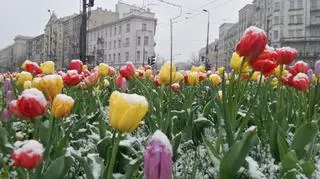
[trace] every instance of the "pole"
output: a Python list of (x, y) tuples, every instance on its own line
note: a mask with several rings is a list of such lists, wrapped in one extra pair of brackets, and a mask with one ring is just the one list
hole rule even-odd
[(269, 25), (270, 21), (268, 17), (267, 22), (267, 44), (271, 45), (269, 43), (270, 39), (269, 41), (269, 36), (270, 26)]
[(208, 60), (209, 46), (209, 26), (210, 22), (209, 19), (210, 15), (209, 11), (207, 11), (208, 13), (208, 18), (207, 31), (207, 35), (206, 50), (206, 55), (205, 64), (207, 71), (209, 69)]
[(87, 22), (87, 7), (86, 7), (87, 5), (86, 0), (82, 0), (82, 20), (80, 32), (80, 59), (82, 62), (86, 62), (86, 38)]
[(51, 39), (52, 25), (51, 18), (52, 14), (51, 16), (51, 12), (52, 11), (48, 10), (49, 14), (49, 24), (50, 22), (49, 27), (49, 35), (48, 46), (48, 50), (47, 55), (50, 59), (51, 53)]
[(170, 87), (172, 83), (172, 75), (173, 59), (173, 37), (172, 28), (173, 30), (172, 24), (173, 22), (171, 18), (170, 21)]

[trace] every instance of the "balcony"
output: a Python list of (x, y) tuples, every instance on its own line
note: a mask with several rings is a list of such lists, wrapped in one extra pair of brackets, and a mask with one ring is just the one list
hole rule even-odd
[(320, 21), (312, 21), (311, 19), (310, 26), (320, 26)]
[(320, 41), (320, 36), (311, 36), (307, 37), (293, 37), (281, 38), (281, 43), (290, 42), (315, 42)]
[(310, 10), (311, 12), (316, 11), (320, 11), (320, 5), (311, 5)]

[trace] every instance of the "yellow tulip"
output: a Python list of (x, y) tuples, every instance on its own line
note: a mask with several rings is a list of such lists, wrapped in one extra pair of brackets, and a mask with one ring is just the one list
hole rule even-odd
[(261, 73), (256, 71), (252, 74), (252, 75), (250, 79), (250, 80), (254, 81), (258, 81), (260, 78)]
[(202, 65), (198, 67), (198, 72), (205, 72), (206, 70), (205, 71), (205, 66)]
[(149, 79), (150, 78), (152, 74), (152, 70), (151, 69), (147, 69), (144, 74), (146, 79)]
[[(159, 74), (159, 78), (160, 84), (168, 84), (170, 81), (170, 72), (171, 66), (170, 62), (166, 62), (161, 68)], [(174, 64), (172, 64), (172, 82), (175, 78), (176, 72), (176, 68)]]
[(40, 65), (40, 69), (41, 68), (43, 74), (50, 75), (48, 74), (53, 74), (55, 70), (55, 65), (53, 61), (47, 61), (43, 63)]
[(312, 76), (312, 83), (316, 85), (317, 85), (319, 77), (317, 77), (314, 73)]
[(211, 74), (209, 77), (210, 81), (216, 86), (219, 86), (221, 84), (222, 80), (220, 76), (216, 74)]
[(104, 79), (103, 83), (104, 85), (104, 87), (109, 87), (110, 83), (107, 79)]
[(279, 77), (277, 78), (282, 77), (283, 77), (287, 75), (288, 73), (287, 69), (286, 71), (285, 69), (285, 65), (283, 65), (282, 74), (281, 71), (281, 65), (278, 65), (275, 69), (274, 73), (276, 77)]
[(62, 76), (56, 75), (47, 75), (41, 78), (43, 79), (40, 80), (40, 84), (39, 84), (42, 91), (48, 96), (54, 98), (57, 94), (61, 93), (63, 86), (63, 81), (61, 77)]
[(271, 82), (271, 86), (274, 87), (276, 87), (278, 84), (279, 83), (277, 78), (273, 78)]
[(74, 100), (72, 99), (73, 98), (64, 94), (58, 94), (54, 99), (52, 105), (51, 113), (54, 117), (59, 118), (66, 117), (70, 113), (72, 109), (74, 104)]
[(188, 84), (193, 85), (197, 85), (199, 82), (199, 77), (198, 72), (190, 72), (188, 75)]
[(23, 85), (25, 81), (31, 81), (33, 77), (31, 73), (24, 71), (20, 72), (22, 73), (17, 74), (16, 79), (17, 80), (16, 83), (18, 85)]
[(224, 73), (225, 69), (224, 67), (221, 67), (217, 69), (216, 73), (220, 75)]
[(98, 72), (100, 76), (104, 76), (108, 75), (108, 71), (109, 67), (108, 65), (104, 63), (100, 63), (98, 68)]
[(84, 71), (88, 70), (88, 66), (87, 65), (83, 65), (82, 67), (82, 71)]
[[(247, 62), (244, 62), (243, 64), (243, 59), (244, 61), (243, 57), (241, 57), (235, 52), (234, 52), (231, 59), (230, 63), (230, 67), (235, 70), (236, 73), (240, 73), (240, 69), (242, 68), (241, 73), (242, 72), (247, 72), (249, 71), (249, 67)], [(242, 64), (242, 67), (241, 66)]]
[(41, 77), (35, 77), (32, 81), (32, 86), (31, 84), (32, 88), (36, 88), (40, 90), (41, 90), (40, 85)]
[(183, 80), (184, 78), (183, 74), (179, 71), (178, 73), (177, 71), (175, 77), (174, 82), (179, 82)]
[(115, 91), (111, 94), (109, 103), (109, 115), (110, 113), (109, 119), (110, 125), (114, 128), (119, 130), (122, 132), (131, 132), (135, 130), (139, 125), (140, 122), (148, 111), (148, 103), (145, 97), (135, 94), (131, 94), (121, 93), (117, 91)]
[(30, 81), (25, 81), (23, 85), (24, 89), (30, 89), (32, 86), (32, 82)]

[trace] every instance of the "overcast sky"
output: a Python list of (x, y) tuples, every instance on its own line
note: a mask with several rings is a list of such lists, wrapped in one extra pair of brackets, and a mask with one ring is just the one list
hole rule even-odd
[[(238, 19), (238, 10), (247, 4), (252, 2), (252, 0), (165, 0), (182, 6), (182, 15), (173, 26), (173, 53), (176, 61), (180, 61), (189, 60), (192, 53), (198, 53), (199, 49), (206, 45), (207, 17), (206, 13), (202, 12), (202, 9), (208, 9), (210, 12), (210, 42), (217, 38), (219, 33), (218, 29), (221, 24), (225, 22), (236, 22)], [(0, 0), (0, 8), (1, 6), (0, 16), (2, 20), (0, 31), (0, 49), (1, 49), (13, 43), (13, 38), (18, 34), (30, 36), (36, 36), (43, 33), (45, 25), (49, 18), (49, 14), (47, 10), (50, 9), (55, 12), (58, 17), (66, 16), (75, 13), (79, 13), (80, 9), (80, 0)], [(170, 57), (170, 29), (169, 22), (171, 18), (179, 14), (179, 9), (160, 2), (162, 0), (124, 0), (123, 2), (140, 6), (148, 7), (155, 13), (158, 20), (158, 24), (156, 34), (156, 53), (166, 58)], [(114, 11), (117, 0), (95, 0), (95, 6)]]

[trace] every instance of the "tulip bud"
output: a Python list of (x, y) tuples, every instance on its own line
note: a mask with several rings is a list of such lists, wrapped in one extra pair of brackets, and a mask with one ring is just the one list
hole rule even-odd
[(109, 66), (108, 65), (104, 63), (100, 63), (98, 68), (98, 72), (100, 76), (104, 76), (108, 75)]
[(22, 66), (24, 70), (35, 75), (36, 75), (41, 73), (41, 70), (37, 63), (33, 62), (29, 61), (31, 60), (26, 60), (23, 64), (23, 66)]
[(74, 104), (74, 99), (73, 101), (72, 97), (62, 94), (58, 94), (54, 99), (52, 104), (52, 108), (51, 112), (52, 114), (55, 118), (59, 118), (66, 117), (70, 113), (72, 109)]
[(68, 70), (66, 74), (62, 76), (63, 81), (65, 85), (70, 86), (74, 86), (78, 84), (82, 81), (82, 75), (78, 74), (79, 73), (75, 70)]
[(113, 67), (109, 66), (108, 73), (109, 76), (114, 76), (116, 71)]
[(57, 75), (47, 75), (41, 78), (43, 79), (40, 80), (40, 84), (39, 84), (42, 91), (49, 97), (54, 98), (57, 94), (61, 93), (63, 86), (63, 81), (61, 76)]
[(92, 73), (84, 79), (86, 85), (94, 85), (98, 83), (100, 78), (99, 79), (99, 74), (98, 72), (94, 72)]
[(24, 89), (30, 89), (32, 85), (32, 82), (30, 81), (25, 81), (23, 85)]
[(249, 68), (249, 67), (247, 62), (243, 62), (243, 57), (240, 57), (235, 51), (232, 55), (232, 57), (230, 61), (230, 67), (235, 70), (236, 73), (240, 73), (240, 71), (243, 72), (248, 72)]
[(40, 65), (40, 69), (41, 68), (43, 74), (47, 75), (52, 74), (54, 73), (55, 69), (55, 65), (53, 61), (47, 61), (43, 63)]
[(297, 56), (298, 53), (297, 50), (293, 49), (289, 47), (284, 47), (276, 49), (277, 55), (278, 53), (278, 58), (276, 59), (279, 65), (280, 64), (289, 64), (294, 61)]
[(22, 142), (18, 141), (14, 144), (15, 148), (11, 155), (14, 162), (14, 166), (25, 168), (30, 170), (35, 168), (42, 162), (43, 158), (42, 154), (44, 150), (42, 144), (35, 140), (27, 140)]
[(307, 75), (303, 73), (299, 73), (293, 78), (292, 82), (292, 86), (297, 90), (302, 91), (307, 91), (309, 88), (309, 80)]
[(81, 74), (83, 66), (83, 65), (82, 61), (78, 60), (71, 60), (69, 64), (69, 70), (75, 70), (80, 74)]
[(172, 64), (172, 70), (171, 69), (171, 64), (170, 62), (166, 62), (161, 68), (159, 74), (159, 80), (161, 84), (168, 84), (170, 81), (170, 72), (172, 71), (171, 76), (172, 80), (172, 82), (175, 78), (176, 72), (176, 68), (174, 64)]
[(33, 78), (31, 73), (24, 71), (23, 71), (17, 75), (17, 82), (16, 80), (17, 85), (23, 85), (25, 81), (31, 81), (32, 79)]
[(157, 130), (153, 135), (150, 140), (148, 145), (144, 153), (144, 172), (146, 179), (171, 179), (172, 177), (172, 147), (166, 135), (159, 130)]
[(8, 109), (4, 109), (1, 114), (1, 121), (7, 121), (10, 117), (10, 113)]
[(147, 101), (145, 97), (135, 94), (131, 94), (121, 93), (117, 91), (115, 91), (111, 94), (110, 98), (109, 103), (109, 115), (110, 113), (109, 119), (110, 125), (114, 128), (119, 130), (123, 132), (131, 132), (133, 131), (139, 126), (140, 122), (143, 118), (147, 112), (149, 106)]
[(7, 78), (4, 80), (3, 88), (4, 92), (5, 95), (9, 90), (11, 90), (12, 89), (11, 80)]
[(37, 89), (33, 88), (29, 89), (27, 89), (23, 91), (21, 95), (19, 96), (17, 101), (10, 102), (9, 109), (12, 109), (11, 112), (19, 117), (20, 117), (20, 113), (23, 117), (33, 120), (33, 119), (38, 116), (42, 116), (45, 114), (48, 104), (48, 103), (44, 96), (42, 92)]
[(188, 75), (188, 84), (191, 85), (197, 85), (199, 82), (199, 77), (198, 72), (190, 72)]
[(133, 63), (129, 62), (127, 62), (127, 64), (121, 67), (119, 71), (119, 72), (121, 75), (123, 77), (127, 79), (129, 79), (135, 75), (135, 70), (136, 72), (135, 65), (134, 67)]
[(149, 79), (152, 74), (152, 70), (151, 69), (147, 69), (144, 74), (146, 79)]
[(171, 90), (175, 92), (178, 92), (180, 90), (180, 86), (179, 83), (173, 83), (171, 86)]
[(125, 90), (128, 89), (127, 81), (126, 78), (123, 77), (119, 74), (117, 77), (115, 82), (117, 87)]
[(320, 77), (320, 60), (316, 61), (315, 66), (315, 68), (314, 72), (317, 77)]
[(104, 79), (103, 84), (105, 85), (103, 86), (107, 88), (108, 86), (109, 88), (110, 83), (107, 79)]

